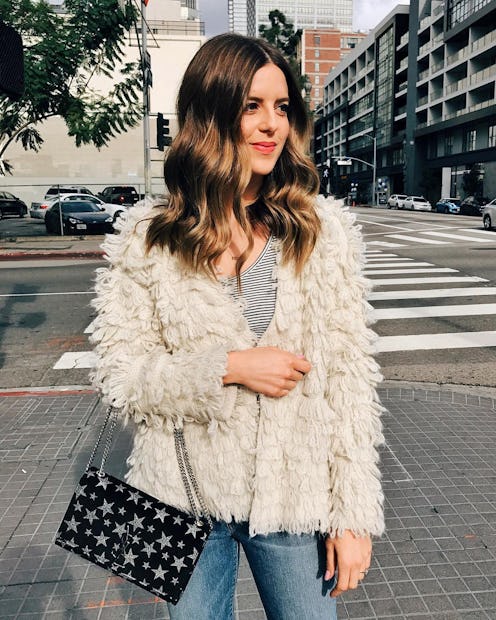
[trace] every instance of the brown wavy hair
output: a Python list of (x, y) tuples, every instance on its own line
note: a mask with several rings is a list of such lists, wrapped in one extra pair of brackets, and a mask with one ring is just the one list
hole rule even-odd
[[(240, 270), (253, 245), (253, 228), (260, 227), (280, 239), (283, 262), (293, 262), (298, 274), (315, 246), (321, 224), (313, 206), (320, 182), (315, 167), (307, 153), (311, 128), (300, 90), (289, 65), (280, 52), (263, 40), (229, 33), (213, 37), (200, 48), (190, 63), (184, 75), (177, 99), (178, 133), (169, 150), (164, 166), (164, 175), (169, 194), (169, 201), (150, 222), (146, 237), (147, 251), (157, 245), (178, 256), (183, 265), (215, 276), (214, 263), (231, 242), (229, 220), (231, 204), (236, 219), (246, 234), (249, 242), (248, 249), (237, 259), (236, 270), (239, 279)], [(241, 133), (241, 121), (253, 77), (258, 70), (269, 62), (275, 65), (285, 74), (289, 97), (289, 135), (282, 152), (272, 172), (265, 177), (258, 200), (250, 208), (242, 207), (241, 200), (251, 178), (251, 167), (248, 147)]]

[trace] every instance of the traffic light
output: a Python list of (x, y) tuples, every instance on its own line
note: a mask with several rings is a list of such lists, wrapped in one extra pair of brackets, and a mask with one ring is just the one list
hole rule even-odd
[(157, 116), (156, 134), (157, 142), (157, 148), (162, 152), (166, 146), (171, 146), (172, 138), (169, 134), (169, 119), (165, 118), (162, 113), (158, 113)]
[(11, 27), (7, 25), (0, 20), (0, 94), (6, 94), (12, 99), (17, 99), (24, 93), (24, 77), (23, 46), (21, 36)]

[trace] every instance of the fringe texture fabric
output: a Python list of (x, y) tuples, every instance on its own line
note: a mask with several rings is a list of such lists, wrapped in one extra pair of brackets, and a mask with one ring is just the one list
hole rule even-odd
[(318, 198), (323, 230), (302, 275), (296, 278), (291, 266), (277, 264), (277, 306), (271, 324), (257, 345), (278, 347), (307, 356), (313, 370), (283, 399), (260, 397), (260, 407), (255, 394), (240, 386), (223, 386), (228, 351), (250, 348), (256, 343), (238, 303), (234, 302), (222, 282), (183, 270), (174, 256), (155, 247), (148, 255), (144, 249), (145, 231), (156, 207), (147, 205), (130, 208), (118, 234), (108, 235), (103, 246), (109, 266), (97, 270), (95, 308), (97, 315), (92, 336), (98, 362), (90, 378), (105, 400), (121, 409), (123, 420), (135, 424), (134, 445), (128, 461), (128, 482), (167, 503), (189, 509), (175, 457), (172, 429), (174, 424), (183, 425), (190, 457), (211, 517), (228, 521), (249, 520), (251, 535), (280, 531), (298, 533), (318, 531), (338, 536), (347, 528), (358, 534), (380, 535), (384, 530), (383, 504), (377, 448), (383, 441), (380, 419), (381, 408), (375, 389), (382, 376), (373, 356), (375, 336), (370, 329), (369, 282), (363, 277), (364, 247), (354, 216), (338, 202)]

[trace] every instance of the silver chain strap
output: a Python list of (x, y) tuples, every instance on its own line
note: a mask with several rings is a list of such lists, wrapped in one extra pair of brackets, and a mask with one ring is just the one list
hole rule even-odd
[[(182, 428), (174, 427), (174, 438), (176, 454), (180, 472), (183, 483), (192, 512), (199, 525), (201, 524), (202, 514), (212, 528), (212, 521), (208, 513), (195, 476), (191, 466)], [(104, 467), (109, 454), (116, 425), (119, 411), (112, 406), (109, 406), (106, 411), (106, 415), (104, 423), (101, 429), (85, 470), (87, 472), (92, 464), (104, 434), (108, 428), (105, 444), (102, 454), (101, 463), (97, 475), (103, 478), (104, 474)], [(198, 502), (200, 509), (198, 512), (197, 503)]]

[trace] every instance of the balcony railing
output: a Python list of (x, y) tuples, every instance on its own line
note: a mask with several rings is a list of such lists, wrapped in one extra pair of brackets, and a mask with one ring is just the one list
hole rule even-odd
[(429, 51), (432, 48), (433, 44), (433, 43), (430, 39), (429, 41), (420, 47), (419, 50), (418, 54), (419, 56), (423, 55)]
[(431, 74), (435, 73), (445, 67), (445, 65), (444, 61), (440, 62), (439, 62), (432, 65), (430, 70)]
[(487, 46), (492, 43), (496, 41), (496, 31), (493, 30), (481, 38), (473, 42), (471, 46), (472, 52), (482, 48)]
[(463, 108), (449, 113), (445, 113), (444, 120), (446, 120), (460, 116), (467, 113), (468, 110), (465, 108)]
[(406, 113), (406, 106), (402, 106), (402, 107), (397, 108), (396, 112), (395, 110), (394, 116), (397, 117), (401, 115)]
[(443, 13), (444, 11), (444, 5), (442, 4), (436, 7), (435, 7), (432, 13), (433, 17), (435, 17), (438, 15)]
[(398, 70), (401, 70), (407, 67), (408, 65), (408, 56), (401, 61), (399, 65)]
[(406, 81), (403, 82), (398, 85), (397, 93), (407, 88), (407, 86), (408, 82)]
[(431, 19), (431, 15), (429, 15), (420, 20), (420, 21), (419, 27), (420, 26), (419, 30), (423, 30), (429, 23)]
[(418, 100), (418, 104), (417, 104), (419, 107), (424, 105), (428, 103), (429, 99), (428, 95), (421, 97)]
[(468, 53), (468, 46), (464, 48), (463, 48), (454, 54), (448, 55), (446, 60), (448, 65), (453, 64), (453, 63), (466, 57)]
[(429, 77), (430, 73), (430, 69), (426, 69), (418, 74), (418, 81), (420, 81)]
[(400, 39), (399, 45), (403, 45), (409, 41), (409, 32), (406, 32)]
[(490, 106), (495, 104), (495, 103), (494, 99), (491, 99), (484, 101), (473, 105), (468, 108), (470, 112), (482, 109)]
[(463, 89), (467, 87), (468, 81), (467, 77), (462, 79), (457, 81), (457, 82), (450, 84), (445, 87), (445, 91), (446, 95), (456, 92)]
[(443, 90), (441, 89), (435, 89), (437, 90), (433, 90), (430, 94), (429, 99), (431, 102), (436, 100), (442, 97), (443, 95)]
[(489, 67), (485, 69), (475, 73), (470, 76), (470, 84), (476, 84), (483, 81), (487, 79), (496, 79), (496, 71), (494, 67)]

